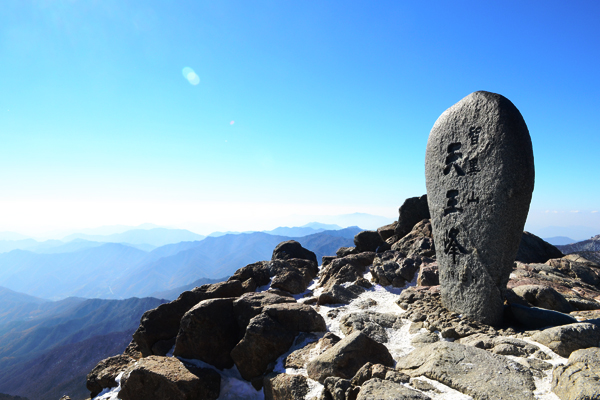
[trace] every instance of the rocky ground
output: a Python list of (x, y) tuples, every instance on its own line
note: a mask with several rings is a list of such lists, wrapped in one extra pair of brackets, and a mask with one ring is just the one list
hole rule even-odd
[(341, 400), (392, 399), (600, 399), (600, 265), (580, 254), (563, 256), (560, 251), (531, 234), (525, 234), (507, 289), (503, 326), (489, 326), (448, 311), (441, 305), (434, 247), (425, 196), (408, 200), (401, 208), (398, 222), (375, 231), (360, 232), (355, 238), (355, 248), (340, 248), (336, 257), (324, 257), (319, 268), (316, 256), (293, 241), (278, 244), (271, 260), (254, 263), (238, 270), (227, 282), (207, 285), (182, 293), (178, 299), (145, 313), (126, 353), (101, 361), (88, 376), (88, 387), (94, 399), (272, 399)]

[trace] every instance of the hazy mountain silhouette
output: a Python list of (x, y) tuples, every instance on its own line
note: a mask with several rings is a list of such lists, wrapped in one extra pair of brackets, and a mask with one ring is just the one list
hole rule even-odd
[(132, 245), (147, 244), (152, 245), (157, 247), (170, 244), (186, 241), (202, 240), (205, 236), (197, 234), (187, 230), (181, 229), (154, 228), (152, 229), (139, 229), (129, 230), (125, 232), (108, 235), (94, 235), (75, 233), (62, 239), (67, 242), (76, 239), (82, 239), (90, 241), (134, 244)]

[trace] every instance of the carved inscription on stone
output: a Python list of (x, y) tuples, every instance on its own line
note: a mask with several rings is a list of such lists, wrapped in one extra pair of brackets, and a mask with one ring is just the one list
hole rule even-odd
[(487, 92), (475, 92), (445, 111), (435, 123), (428, 140), (426, 156), (426, 179), (429, 209), (431, 214), (434, 240), (439, 268), (442, 300), (445, 307), (483, 322), (494, 324), (501, 323), (503, 308), (503, 295), (519, 244), (530, 203), (534, 180), (533, 156), (531, 142), (526, 125), (520, 113), (509, 100), (500, 95)]

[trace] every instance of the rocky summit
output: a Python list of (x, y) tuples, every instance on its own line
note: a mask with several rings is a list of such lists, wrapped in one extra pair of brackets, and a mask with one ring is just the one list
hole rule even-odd
[(600, 264), (580, 253), (568, 255), (523, 229), (534, 184), (533, 154), (529, 135), (521, 114), (509, 100), (497, 94), (476, 91), (443, 113), (432, 129), (426, 153), (427, 195), (408, 199), (400, 206), (398, 221), (371, 231), (359, 232), (354, 238), (355, 247), (341, 247), (334, 256), (323, 257), (319, 265), (316, 255), (293, 240), (278, 244), (270, 260), (255, 262), (237, 270), (226, 282), (205, 285), (182, 293), (177, 299), (146, 312), (125, 353), (101, 361), (87, 376), (87, 385), (94, 400), (228, 400), (232, 399), (301, 400), (557, 400), (600, 400)]
[(445, 111), (434, 124), (428, 140), (425, 160), (427, 194), (439, 267), (442, 301), (449, 309), (489, 324), (498, 324), (502, 321), (503, 305), (502, 295), (509, 277), (527, 217), (534, 184), (534, 168), (532, 146), (527, 127), (518, 109), (506, 97), (488, 92), (474, 92)]
[(179, 298), (145, 313), (125, 353), (101, 361), (86, 377), (91, 398), (98, 400), (265, 399), (269, 400), (446, 399), (460, 400), (499, 399), (584, 400), (600, 398), (600, 264), (579, 255), (564, 255), (533, 234), (521, 232), (519, 254), (530, 263), (512, 260), (502, 300), (502, 322), (494, 325), (447, 307), (439, 281), (440, 259), (436, 257), (434, 229), (430, 220), (415, 218), (426, 215), (427, 196), (411, 198), (400, 207), (399, 222), (355, 236), (356, 247), (339, 249), (337, 257), (324, 257), (319, 267), (313, 253), (294, 242), (285, 242), (276, 247), (271, 260), (259, 261), (239, 269), (225, 282), (205, 285), (180, 294)]

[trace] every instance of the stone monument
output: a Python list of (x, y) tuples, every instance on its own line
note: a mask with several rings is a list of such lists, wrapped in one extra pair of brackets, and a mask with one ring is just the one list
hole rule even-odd
[(499, 94), (479, 91), (469, 95), (445, 111), (434, 124), (428, 140), (425, 159), (427, 196), (431, 216), (436, 254), (439, 267), (442, 302), (446, 308), (484, 323), (495, 325), (502, 321), (503, 307), (503, 296), (519, 245), (527, 215), (534, 186), (534, 164), (532, 146), (528, 129), (520, 112), (509, 100)]

